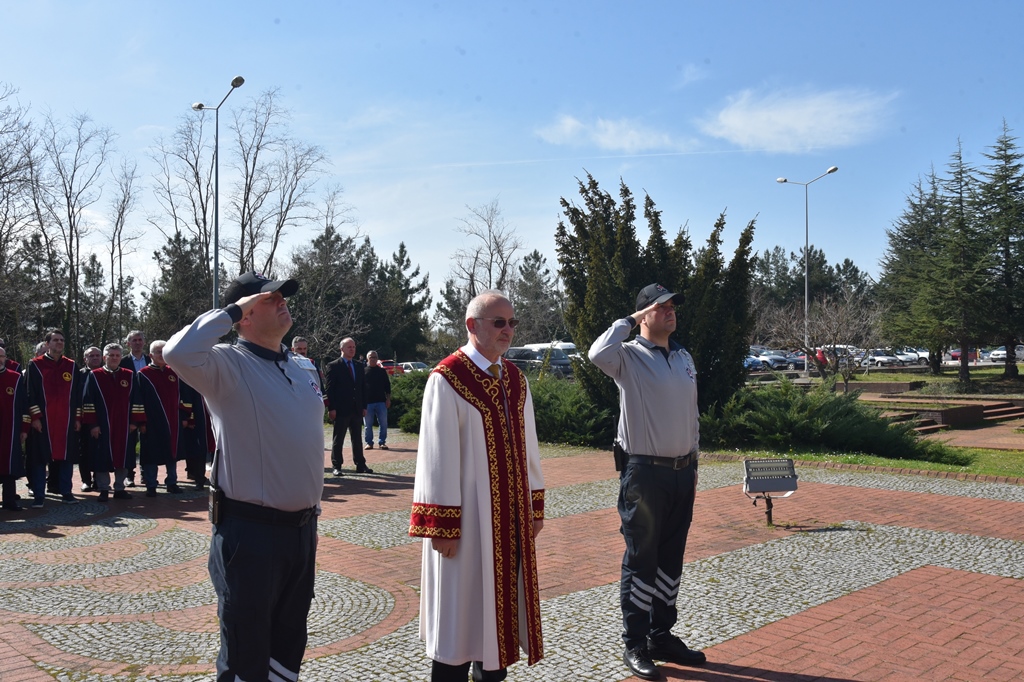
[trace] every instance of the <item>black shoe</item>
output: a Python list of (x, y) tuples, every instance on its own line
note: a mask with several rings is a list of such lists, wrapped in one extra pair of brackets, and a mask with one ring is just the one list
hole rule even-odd
[(334, 468), (332, 471), (332, 475), (336, 477), (341, 477), (344, 475), (343, 474), (340, 468)]
[(369, 474), (375, 473), (372, 469), (365, 465), (359, 465), (356, 469), (356, 473)]
[(632, 649), (626, 649), (623, 656), (623, 660), (632, 673), (641, 679), (650, 680), (661, 680), (661, 675), (645, 646), (639, 646)]
[(381, 443), (379, 447), (379, 449), (384, 450), (389, 450), (389, 448), (386, 444), (382, 443)]
[(374, 449), (373, 448), (373, 444), (372, 443), (368, 443), (365, 445), (365, 449), (370, 450)]
[(666, 639), (659, 640), (656, 644), (654, 640), (648, 639), (648, 650), (651, 658), (670, 662), (682, 665), (702, 665), (707, 661), (704, 652), (690, 650), (680, 638), (674, 635), (669, 635)]
[(113, 496), (114, 499), (119, 499), (123, 500), (132, 499), (131, 494), (124, 490), (117, 490), (119, 491), (114, 491)]
[(175, 483), (176, 484), (168, 484), (166, 487), (168, 493), (175, 494), (179, 494), (183, 493), (183, 489)]
[(99, 492), (98, 497), (98, 501), (102, 502), (106, 502), (108, 500), (109, 496), (109, 495), (108, 491), (104, 490)]
[(10, 511), (23, 511), (25, 508), (20, 505), (16, 502), (8, 504), (5, 504), (1, 507), (5, 510)]
[(63, 503), (71, 505), (78, 504), (79, 501), (71, 494), (63, 494), (61, 497)]
[(496, 670), (484, 670), (480, 661), (473, 661), (471, 667), (471, 679), (475, 682), (503, 682), (507, 677), (507, 669), (503, 668)]
[(80, 488), (80, 491), (84, 493), (87, 492), (92, 492), (93, 490), (93, 485), (87, 482), (83, 482)]
[(156, 488), (148, 487), (147, 486), (146, 494), (145, 492), (146, 497), (156, 497), (157, 495)]
[(34, 500), (31, 505), (30, 505), (32, 509), (40, 509), (44, 508), (44, 502), (41, 500)]

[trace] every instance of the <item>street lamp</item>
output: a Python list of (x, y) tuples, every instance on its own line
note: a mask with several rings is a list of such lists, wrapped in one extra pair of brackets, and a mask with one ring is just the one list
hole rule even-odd
[(826, 172), (807, 182), (801, 182), (791, 181), (783, 177), (777, 179), (777, 183), (802, 185), (805, 189), (805, 249), (804, 253), (805, 269), (805, 290), (804, 323), (805, 372), (809, 374), (810, 364), (810, 354), (808, 326), (809, 304), (809, 217), (808, 186), (827, 175), (834, 173), (839, 170), (837, 166), (831, 166)]
[(215, 113), (215, 137), (214, 170), (214, 237), (213, 250), (214, 254), (213, 269), (213, 293), (212, 297), (214, 310), (219, 308), (219, 110), (233, 91), (244, 83), (244, 77), (237, 76), (230, 82), (231, 88), (216, 107), (210, 107), (200, 102), (192, 103), (192, 110), (199, 111), (213, 109)]

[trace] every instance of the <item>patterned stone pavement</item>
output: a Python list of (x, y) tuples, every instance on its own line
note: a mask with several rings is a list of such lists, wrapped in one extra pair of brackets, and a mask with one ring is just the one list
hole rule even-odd
[[(661, 667), (667, 679), (725, 680), (951, 680), (1024, 678), (1024, 486), (800, 467), (800, 489), (793, 497), (776, 502), (774, 529), (741, 492), (742, 464), (706, 461), (701, 466), (698, 501), (683, 574), (677, 634), (710, 658), (705, 668)], [(0, 514), (0, 681), (209, 680), (218, 647), (216, 600), (205, 568), (209, 534), (203, 494), (191, 492), (99, 504), (93, 494), (71, 507), (49, 498), (45, 509)], [(306, 680), (426, 680), (429, 666), (417, 637), (420, 544), (406, 536), (414, 467), (415, 439), (394, 433), (389, 451), (367, 452), (374, 474), (327, 478), (309, 646), (301, 677)], [(548, 520), (538, 543), (546, 656), (537, 666), (514, 665), (510, 680), (631, 680), (621, 661), (617, 577), (622, 548), (614, 508), (618, 483), (607, 453), (551, 448), (545, 454)]]

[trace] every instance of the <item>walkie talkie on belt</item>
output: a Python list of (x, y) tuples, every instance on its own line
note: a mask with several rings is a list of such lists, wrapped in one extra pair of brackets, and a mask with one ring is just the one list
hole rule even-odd
[(222, 504), (224, 499), (224, 492), (217, 487), (217, 476), (219, 449), (215, 452), (210, 475), (209, 498), (209, 519), (212, 524), (216, 525), (220, 523), (221, 519)]
[(629, 459), (629, 455), (622, 447), (619, 441), (613, 441), (613, 454), (615, 467), (615, 471), (620, 472), (624, 471)]

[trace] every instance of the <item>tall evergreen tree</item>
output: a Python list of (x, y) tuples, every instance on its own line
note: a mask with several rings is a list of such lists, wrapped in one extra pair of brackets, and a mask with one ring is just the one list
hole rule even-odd
[(1004, 120), (1002, 132), (989, 152), (983, 154), (991, 163), (981, 171), (982, 181), (979, 188), (977, 205), (979, 217), (989, 238), (995, 245), (995, 275), (992, 288), (985, 295), (991, 297), (996, 313), (995, 339), (1007, 348), (1004, 376), (1014, 378), (1019, 376), (1014, 349), (1024, 335), (1024, 297), (1021, 293), (1024, 288), (1024, 165), (1022, 161), (1024, 157)]
[(403, 241), (389, 261), (379, 262), (368, 286), (362, 308), (362, 315), (368, 329), (360, 341), (365, 350), (376, 349), (383, 359), (410, 360), (418, 358), (417, 349), (428, 341), (427, 333), (428, 327), (427, 312), (431, 306), (428, 275), (420, 276), (420, 266), (413, 268)]
[(992, 337), (995, 317), (991, 299), (985, 295), (993, 286), (994, 248), (989, 238), (981, 228), (976, 209), (977, 183), (974, 170), (963, 160), (962, 146), (959, 142), (949, 165), (950, 174), (943, 184), (948, 215), (941, 234), (941, 246), (933, 267), (926, 273), (933, 296), (933, 309), (941, 330), (950, 341), (962, 350), (958, 377), (962, 384), (970, 384), (969, 358), (968, 347)]
[[(634, 227), (634, 205), (628, 189), (620, 180), (619, 204), (588, 174), (586, 182), (578, 182), (583, 208), (562, 199), (561, 203), (568, 225), (561, 220), (555, 233), (560, 269), (566, 292), (566, 323), (575, 343), (583, 352), (611, 323), (635, 310), (636, 291), (655, 281), (686, 297), (677, 312), (679, 323), (675, 337), (693, 353), (698, 369), (698, 388), (702, 410), (721, 404), (744, 382), (742, 366), (750, 331), (748, 298), (753, 264), (749, 253), (754, 231), (752, 222), (743, 233), (734, 258), (726, 268), (720, 252), (721, 235), (726, 223), (722, 215), (707, 242), (693, 261), (689, 236), (681, 229), (670, 247), (665, 241), (658, 212), (648, 196), (644, 210), (651, 235), (645, 248), (641, 248)], [(576, 377), (598, 407), (617, 413), (618, 393), (613, 382), (590, 363), (581, 363), (576, 369)]]
[(332, 221), (327, 220), (322, 231), (309, 244), (298, 248), (293, 252), (287, 276), (300, 282), (299, 291), (290, 299), (289, 306), (295, 323), (289, 334), (307, 337), (310, 356), (322, 361), (338, 355), (340, 340), (346, 336), (355, 336), (365, 331), (366, 327), (359, 318), (359, 310), (365, 284), (361, 270), (352, 267), (357, 251), (354, 237), (340, 233)]
[(929, 350), (930, 365), (933, 373), (940, 373), (942, 353), (950, 341), (937, 317), (937, 301), (929, 274), (936, 266), (941, 248), (948, 211), (938, 178), (933, 170), (925, 182), (918, 180), (907, 198), (907, 205), (903, 213), (887, 231), (888, 247), (882, 262), (882, 270), (877, 290), (882, 307), (882, 336), (899, 345), (926, 345)]
[(144, 324), (149, 340), (165, 339), (193, 321), (199, 314), (210, 308), (210, 292), (205, 289), (207, 264), (202, 257), (202, 250), (197, 238), (188, 239), (180, 232), (176, 232), (154, 256), (160, 269), (158, 280), (146, 298)]
[(516, 335), (516, 343), (520, 345), (526, 343), (541, 343), (564, 339), (568, 336), (563, 317), (563, 298), (556, 279), (548, 267), (546, 259), (537, 249), (524, 257), (518, 268), (518, 277), (511, 288), (510, 296), (520, 322)]

